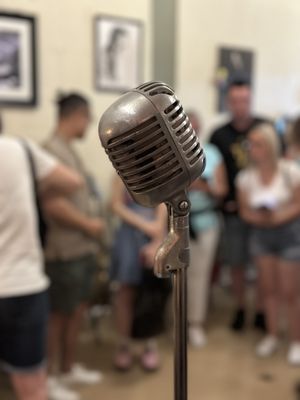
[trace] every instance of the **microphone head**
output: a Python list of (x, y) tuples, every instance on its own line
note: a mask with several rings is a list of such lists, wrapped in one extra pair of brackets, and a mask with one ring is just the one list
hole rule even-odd
[(197, 136), (192, 127), (190, 122), (172, 88), (161, 82), (148, 82), (124, 94), (105, 111), (101, 118), (99, 125), (99, 134), (100, 140), (114, 167), (136, 202), (144, 206), (153, 207), (163, 202), (168, 202), (188, 188), (192, 181), (201, 175), (205, 166), (205, 156)]

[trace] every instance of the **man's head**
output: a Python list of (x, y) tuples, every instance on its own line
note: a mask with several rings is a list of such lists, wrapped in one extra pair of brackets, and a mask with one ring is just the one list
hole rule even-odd
[(83, 96), (77, 93), (71, 93), (66, 95), (61, 95), (57, 101), (58, 117), (60, 128), (64, 127), (68, 132), (70, 139), (74, 138), (83, 138), (90, 122), (90, 113), (88, 100)]
[(246, 122), (250, 119), (251, 115), (251, 89), (249, 83), (245, 81), (233, 81), (229, 86), (227, 93), (227, 99), (228, 109), (231, 114), (233, 121), (238, 123), (242, 123)]

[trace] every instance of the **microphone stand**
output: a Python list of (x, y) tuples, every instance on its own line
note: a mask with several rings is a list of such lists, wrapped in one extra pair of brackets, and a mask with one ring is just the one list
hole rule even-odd
[(175, 342), (174, 373), (174, 400), (187, 400), (188, 396), (187, 383), (187, 268), (189, 265), (189, 219), (190, 203), (185, 192), (184, 193), (171, 203), (167, 203), (169, 232), (165, 240), (159, 249), (156, 256), (155, 263), (155, 274), (159, 277), (172, 277), (173, 285), (173, 303)]

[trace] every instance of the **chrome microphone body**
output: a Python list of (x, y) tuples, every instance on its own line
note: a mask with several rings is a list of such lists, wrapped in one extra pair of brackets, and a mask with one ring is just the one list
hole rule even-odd
[(155, 274), (159, 277), (172, 277), (174, 290), (175, 358), (174, 385), (175, 400), (187, 400), (187, 268), (189, 264), (189, 218), (190, 204), (187, 194), (187, 190), (191, 183), (202, 174), (205, 166), (205, 158), (203, 150), (186, 114), (180, 102), (171, 88), (162, 82), (148, 82), (126, 93), (108, 108), (101, 118), (99, 125), (99, 132), (100, 140), (114, 167), (134, 200), (143, 206), (154, 207), (163, 202), (167, 204), (168, 212), (169, 233), (156, 254), (154, 268)]
[(169, 86), (159, 82), (150, 82), (136, 88), (120, 97), (103, 115), (99, 124), (100, 140), (113, 165), (135, 201), (144, 206), (152, 207), (164, 202), (172, 202), (177, 195), (188, 187), (192, 181), (201, 175), (205, 164), (205, 160), (203, 150), (188, 118), (174, 92)]

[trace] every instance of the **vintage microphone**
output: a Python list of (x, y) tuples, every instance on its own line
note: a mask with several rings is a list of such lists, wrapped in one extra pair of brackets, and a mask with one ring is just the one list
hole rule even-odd
[(187, 196), (187, 189), (193, 180), (200, 176), (205, 166), (205, 158), (203, 150), (186, 114), (172, 89), (162, 82), (148, 82), (124, 94), (103, 113), (99, 125), (99, 134), (100, 140), (114, 167), (135, 201), (144, 206), (153, 207), (163, 202), (167, 204), (168, 212), (169, 233), (158, 251), (155, 260), (155, 274), (159, 277), (172, 277), (174, 293), (175, 357), (175, 389), (175, 400), (187, 400), (187, 268), (189, 264), (189, 217), (190, 203)]

